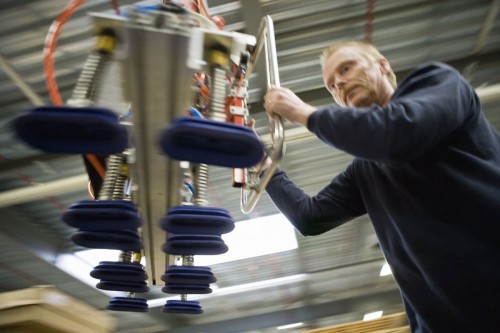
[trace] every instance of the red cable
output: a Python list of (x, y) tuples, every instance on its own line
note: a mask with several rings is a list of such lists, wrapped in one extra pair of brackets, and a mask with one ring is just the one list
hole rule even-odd
[(60, 95), (55, 77), (53, 57), (55, 52), (58, 38), (63, 26), (69, 19), (79, 6), (85, 2), (85, 0), (72, 0), (58, 17), (53, 22), (50, 27), (45, 41), (43, 55), (44, 53), (44, 67), (46, 78), (46, 82), (50, 98), (53, 104), (58, 106), (63, 104), (63, 101)]
[(190, 9), (195, 12), (198, 13), (200, 13), (200, 10), (198, 0), (194, 0), (192, 1), (191, 2), (191, 6), (190, 6), (191, 8)]
[(210, 18), (210, 16), (208, 10), (205, 5), (203, 0), (199, 1), (198, 0), (198, 4), (200, 8), (200, 13), (208, 18)]
[(116, 0), (109, 0), (111, 1), (111, 5), (116, 14), (119, 15), (121, 14), (118, 4), (118, 1)]
[(91, 154), (85, 154), (86, 159), (88, 160), (100, 176), (101, 178), (105, 178), (106, 174), (106, 170), (105, 169), (100, 162), (96, 156)]
[(375, 0), (367, 0), (366, 22), (365, 29), (365, 41), (372, 44), (373, 25), (374, 18)]
[[(44, 67), (47, 87), (52, 103), (57, 106), (63, 105), (63, 101), (61, 97), (55, 77), (54, 62), (54, 56), (58, 38), (62, 30), (63, 25), (68, 21), (73, 14), (86, 0), (72, 0), (65, 8), (59, 16), (52, 23), (47, 34), (44, 46)], [(105, 169), (101, 164), (95, 155), (87, 154), (84, 156), (91, 164), (102, 178), (104, 178), (106, 173)], [(111, 5), (119, 15), (119, 10), (116, 1), (111, 0)]]

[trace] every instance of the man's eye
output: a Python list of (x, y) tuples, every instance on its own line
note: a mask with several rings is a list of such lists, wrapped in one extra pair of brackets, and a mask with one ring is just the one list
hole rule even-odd
[(348, 70), (349, 72), (350, 66), (346, 66), (348, 65), (344, 66), (343, 66), (341, 71), (343, 72), (341, 73), (346, 73)]

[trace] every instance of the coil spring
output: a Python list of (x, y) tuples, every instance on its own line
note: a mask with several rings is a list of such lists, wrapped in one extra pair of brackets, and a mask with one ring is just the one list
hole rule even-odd
[[(209, 115), (211, 120), (226, 121), (225, 107), (226, 87), (227, 84), (226, 79), (226, 73), (224, 69), (215, 66), (212, 71), (212, 86), (210, 104), (210, 111)], [(208, 197), (208, 191), (209, 169), (208, 165), (204, 164), (199, 164), (193, 174), (193, 182), (195, 186), (196, 192), (194, 199), (195, 205), (204, 206), (209, 206)]]
[(194, 264), (194, 256), (192, 255), (186, 255), (182, 257), (182, 265), (185, 266), (193, 266)]
[(97, 52), (92, 52), (88, 57), (81, 72), (68, 104), (78, 106), (84, 106), (91, 105), (94, 100), (94, 94), (97, 90), (103, 69), (109, 59), (109, 55), (101, 54)]
[(132, 262), (133, 251), (122, 251), (119, 256), (119, 261), (122, 262)]
[(215, 67), (212, 72), (212, 89), (210, 103), (210, 118), (213, 120), (222, 121), (226, 121), (225, 107), (226, 87), (227, 84), (226, 73), (224, 69), (217, 67)]
[(124, 199), (127, 175), (123, 168), (126, 168), (125, 161), (125, 156), (122, 154), (114, 154), (109, 157), (107, 165), (107, 169), (106, 176), (103, 183), (99, 196), (100, 200), (117, 200)]
[(202, 206), (208, 206), (209, 202), (208, 201), (208, 186), (209, 170), (208, 165), (204, 164), (199, 164), (196, 169), (194, 173), (193, 181), (195, 186), (196, 192), (194, 199), (195, 205)]

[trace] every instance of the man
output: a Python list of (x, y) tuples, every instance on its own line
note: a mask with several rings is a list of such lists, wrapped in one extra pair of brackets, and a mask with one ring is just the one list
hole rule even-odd
[(303, 235), (321, 234), (367, 212), (372, 222), (383, 252), (399, 286), (412, 332), (499, 332), (500, 318), (497, 312), (500, 308), (500, 136), (485, 119), (477, 95), (461, 75), (454, 69), (442, 63), (431, 63), (420, 66), (396, 87), (396, 80), (388, 61), (372, 46), (363, 42), (348, 41), (335, 44), (325, 52), (322, 58), (322, 71), (324, 82), (337, 104), (317, 107), (306, 104), (287, 88), (273, 88), (266, 93), (264, 106), (268, 113), (277, 113), (290, 121), (304, 126), (325, 142), (355, 156), (352, 163), (315, 196), (309, 196), (289, 180), (285, 172), (278, 169), (266, 189), (275, 204)]

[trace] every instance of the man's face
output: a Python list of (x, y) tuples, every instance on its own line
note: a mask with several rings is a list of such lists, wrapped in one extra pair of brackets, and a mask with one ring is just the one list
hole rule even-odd
[(323, 68), (323, 76), (325, 85), (330, 92), (337, 103), (342, 106), (367, 107), (373, 104), (384, 105), (388, 100), (393, 91), (387, 91), (391, 89), (385, 74), (390, 67), (385, 59), (377, 60), (356, 46), (345, 46), (336, 51), (325, 60)]

